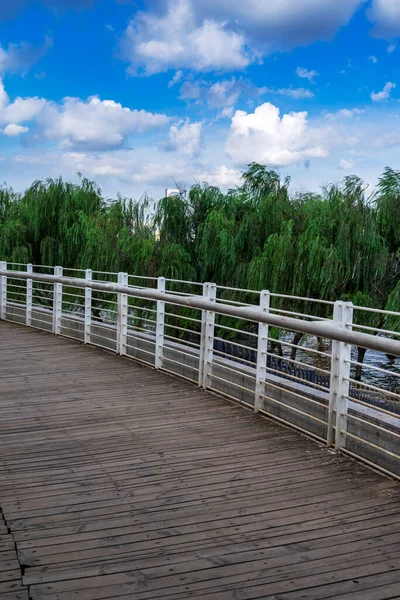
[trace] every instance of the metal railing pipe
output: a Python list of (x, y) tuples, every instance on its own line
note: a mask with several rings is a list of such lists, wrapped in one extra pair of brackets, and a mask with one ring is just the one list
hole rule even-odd
[(8, 277), (16, 279), (30, 279), (50, 284), (58, 283), (68, 286), (84, 288), (105, 292), (125, 294), (132, 297), (164, 302), (170, 304), (212, 312), (218, 314), (260, 323), (264, 323), (287, 330), (295, 331), (342, 342), (400, 357), (400, 341), (349, 330), (332, 323), (307, 321), (264, 312), (257, 307), (241, 307), (218, 303), (206, 299), (200, 296), (178, 296), (149, 288), (137, 288), (127, 287), (112, 283), (92, 282), (81, 279), (34, 273), (30, 274), (18, 271), (0, 270), (0, 277)]

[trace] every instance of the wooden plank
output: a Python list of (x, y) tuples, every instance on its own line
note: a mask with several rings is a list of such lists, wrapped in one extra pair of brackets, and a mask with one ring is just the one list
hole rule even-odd
[[(107, 353), (47, 334), (2, 322), (0, 356), (2, 373), (0, 459), (0, 501), (6, 521), (0, 520), (0, 600), (28, 600), (27, 585), (32, 600), (96, 600), (197, 599), (228, 600), (270, 598), (285, 600), (336, 598), (359, 600), (390, 600), (400, 588), (400, 492), (397, 484), (290, 431), (185, 383)], [(22, 583), (14, 545), (24, 572)]]

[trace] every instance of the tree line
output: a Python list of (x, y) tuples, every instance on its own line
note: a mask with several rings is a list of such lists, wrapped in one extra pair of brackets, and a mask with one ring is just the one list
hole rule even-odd
[[(290, 193), (290, 178), (282, 179), (278, 173), (253, 162), (243, 174), (242, 185), (225, 193), (218, 188), (205, 183), (193, 185), (187, 195), (164, 198), (156, 203), (146, 196), (137, 202), (127, 198), (105, 199), (96, 184), (84, 178), (77, 184), (65, 182), (62, 178), (36, 182), (23, 193), (16, 193), (5, 185), (0, 188), (0, 258), (11, 262), (56, 265), (72, 268), (117, 272), (198, 281), (211, 281), (221, 285), (258, 290), (264, 289), (289, 295), (333, 300), (344, 299), (359, 305), (395, 311), (400, 311), (400, 171), (385, 168), (373, 193), (369, 193), (366, 184), (357, 176), (348, 176), (340, 183), (327, 186), (318, 193)], [(399, 319), (368, 313), (362, 319), (370, 326), (399, 330)], [(322, 317), (323, 307), (310, 304), (308, 310)]]

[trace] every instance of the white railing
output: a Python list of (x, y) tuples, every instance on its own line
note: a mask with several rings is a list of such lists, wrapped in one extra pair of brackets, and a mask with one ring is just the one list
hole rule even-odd
[[(326, 301), (223, 287), (213, 284), (134, 276), (123, 273), (86, 271), (0, 262), (0, 318), (21, 323), (104, 348), (191, 381), (204, 388), (228, 397), (256, 411), (293, 427), (392, 475), (400, 477), (400, 369), (395, 357), (400, 355), (400, 332), (377, 326), (374, 320), (365, 326), (365, 312), (379, 318), (379, 325), (400, 317), (400, 313), (355, 307), (350, 303)], [(370, 349), (363, 364), (357, 360), (357, 346)], [(354, 316), (358, 314), (363, 315), (361, 324)]]

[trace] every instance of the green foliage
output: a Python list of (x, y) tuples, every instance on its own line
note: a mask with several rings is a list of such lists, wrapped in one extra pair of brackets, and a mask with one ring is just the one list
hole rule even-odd
[[(352, 300), (355, 304), (397, 311), (400, 306), (400, 171), (385, 169), (375, 193), (368, 198), (364, 181), (354, 176), (345, 178), (342, 183), (329, 186), (317, 194), (303, 193), (290, 196), (288, 179), (282, 180), (278, 174), (254, 162), (243, 175), (242, 186), (225, 194), (215, 186), (197, 184), (192, 187), (186, 200), (184, 196), (164, 198), (155, 206), (147, 196), (138, 202), (121, 197), (111, 200), (104, 199), (97, 185), (83, 178), (78, 185), (65, 182), (61, 178), (35, 182), (24, 194), (17, 194), (5, 186), (0, 187), (0, 259), (12, 262), (52, 265), (60, 264), (71, 269), (90, 269), (109, 272), (125, 271), (131, 274), (213, 282), (221, 285), (251, 289), (266, 289), (287, 295), (335, 300), (340, 298)], [(310, 303), (306, 306), (290, 299), (273, 299), (273, 307), (285, 310), (302, 310), (318, 316), (330, 316), (329, 309)], [(388, 318), (386, 323), (374, 323), (370, 313), (365, 313), (366, 325), (399, 328), (397, 317)]]

